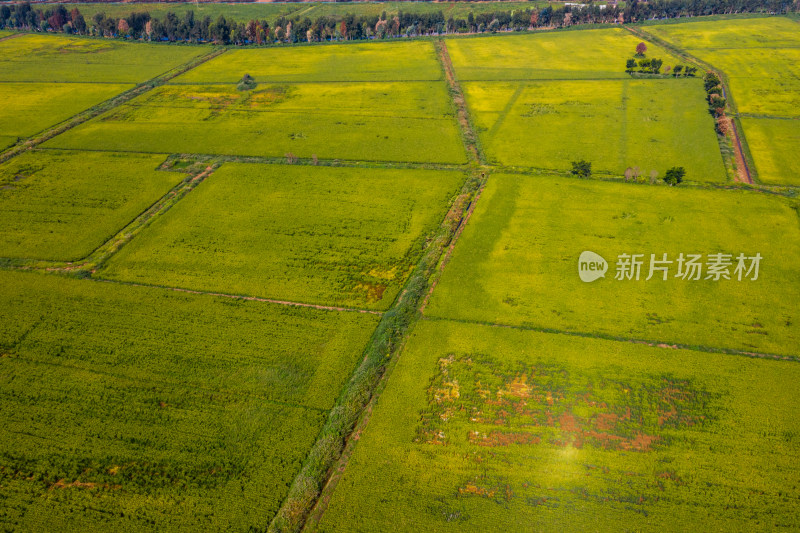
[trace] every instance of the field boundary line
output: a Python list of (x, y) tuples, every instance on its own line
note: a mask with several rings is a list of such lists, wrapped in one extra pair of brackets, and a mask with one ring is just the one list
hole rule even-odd
[[(726, 106), (732, 115), (738, 115), (738, 110), (729, 83), (728, 77), (724, 72), (705, 61), (700, 59), (681, 48), (640, 28), (634, 28), (627, 25), (623, 27), (636, 36), (659, 45), (681, 58), (717, 75), (721, 81), (723, 96), (726, 100)], [(727, 117), (734, 134), (731, 144), (734, 150), (734, 159), (737, 165), (733, 175), (737, 181), (749, 184), (755, 183), (751, 170), (746, 157), (742, 150), (742, 144), (739, 136), (744, 137), (744, 132), (738, 132), (740, 127), (732, 117)], [(727, 160), (720, 142), (720, 150), (723, 161)]]
[(166, 286), (137, 282), (131, 282), (120, 280), (116, 280), (105, 278), (89, 278), (93, 281), (138, 287), (153, 288), (198, 295), (226, 298), (247, 301), (253, 301), (287, 306), (309, 308), (326, 311), (347, 312), (354, 312), (382, 316), (384, 312), (376, 310), (332, 306), (284, 300), (272, 299), (271, 298), (224, 293), (177, 287)]
[(125, 103), (151, 90), (213, 58), (225, 53), (227, 49), (213, 49), (209, 52), (195, 57), (183, 64), (173, 68), (162, 74), (148, 81), (138, 84), (134, 87), (77, 114), (51, 127), (40, 132), (34, 136), (23, 139), (11, 147), (0, 153), (0, 163), (4, 162), (33, 148), (53, 138)]
[(13, 33), (13, 34), (0, 38), (0, 42), (1, 42), (15, 38), (20, 37), (26, 34), (22, 33)]
[(215, 393), (216, 394), (226, 394), (239, 397), (252, 398), (272, 405), (284, 407), (296, 408), (325, 413), (329, 411), (325, 408), (315, 407), (265, 398), (256, 394), (239, 391), (224, 390), (194, 385), (188, 385), (184, 382), (174, 382), (161, 379), (147, 379), (140, 377), (124, 375), (94, 368), (84, 367), (68, 364), (61, 363), (51, 360), (38, 360), (16, 355), (10, 355), (11, 358), (33, 365), (41, 365), (74, 370), (91, 374), (100, 375), (122, 380), (127, 380), (144, 384), (156, 384), (173, 387), (177, 386), (193, 390)]
[(682, 350), (730, 355), (764, 359), (780, 360), (800, 363), (800, 355), (784, 355), (742, 350), (667, 342), (584, 332), (563, 330), (543, 327), (507, 324), (476, 320), (452, 318), (437, 316), (424, 316), (422, 320), (439, 321), (446, 321), (460, 323), (543, 333), (628, 343), (673, 350)]
[(353, 168), (417, 169), (422, 170), (455, 171), (464, 172), (466, 165), (462, 163), (408, 162), (398, 161), (392, 161), (318, 158), (315, 163), (314, 158), (295, 158), (293, 163), (288, 162), (286, 156), (259, 156), (216, 154), (190, 153), (186, 152), (178, 153), (172, 153), (163, 151), (129, 150), (94, 148), (71, 148), (46, 146), (35, 148), (39, 150), (86, 152), (147, 154), (171, 156), (177, 156), (203, 162), (256, 164), (326, 166), (332, 167)]

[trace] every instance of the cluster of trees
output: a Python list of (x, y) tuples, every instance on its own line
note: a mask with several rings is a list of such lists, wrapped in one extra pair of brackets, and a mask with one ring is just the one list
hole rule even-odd
[[(647, 176), (643, 174), (639, 167), (629, 167), (625, 170), (624, 177), (624, 182), (644, 183), (648, 183), (648, 177), (650, 185), (656, 185), (659, 174), (657, 170), (651, 170)], [(677, 185), (682, 182), (685, 175), (685, 167), (672, 167), (666, 171), (663, 181), (667, 184), (673, 186)]]
[(707, 101), (709, 105), (709, 110), (715, 118), (717, 132), (726, 136), (730, 134), (731, 124), (725, 114), (725, 110), (727, 102), (721, 80), (716, 73), (709, 71), (703, 76), (704, 85), (707, 95)]
[[(636, 48), (636, 57), (642, 58), (637, 61), (637, 59), (627, 59), (625, 70), (628, 74), (632, 74), (637, 68), (639, 73), (660, 74), (663, 64), (663, 60), (658, 58), (644, 58), (647, 48), (645, 42), (640, 42)], [(696, 75), (697, 67), (680, 65), (673, 67), (668, 65), (664, 67), (664, 74), (670, 74), (670, 71), (674, 77), (678, 77), (682, 75), (685, 77), (692, 77)]]
[(633, 0), (622, 10), (616, 5), (601, 6), (591, 3), (581, 6), (562, 6), (479, 13), (469, 12), (465, 18), (445, 17), (441, 11), (433, 13), (399, 13), (395, 16), (347, 14), (343, 16), (325, 16), (312, 20), (308, 18), (279, 18), (271, 26), (266, 20), (232, 21), (221, 15), (216, 19), (196, 17), (192, 10), (180, 17), (169, 11), (159, 20), (144, 11), (120, 19), (109, 18), (100, 12), (87, 22), (77, 8), (69, 10), (62, 5), (34, 9), (29, 2), (0, 6), (0, 27), (36, 31), (50, 31), (132, 39), (190, 42), (214, 42), (224, 44), (262, 44), (287, 42), (374, 39), (409, 36), (532, 30), (538, 28), (558, 28), (581, 24), (608, 23), (623, 23), (641, 20), (730, 13), (759, 12), (781, 13), (800, 10), (800, 0), (654, 0), (644, 3)]

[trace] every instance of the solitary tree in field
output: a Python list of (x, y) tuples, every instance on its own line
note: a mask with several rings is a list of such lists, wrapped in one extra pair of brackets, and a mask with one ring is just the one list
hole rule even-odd
[(664, 182), (671, 186), (674, 186), (681, 183), (685, 175), (685, 171), (684, 167), (673, 167), (666, 171), (665, 177), (663, 178)]
[(572, 167), (571, 174), (583, 178), (589, 178), (591, 175), (591, 163), (585, 160), (580, 160), (578, 161), (572, 161)]
[(635, 69), (637, 64), (636, 60), (632, 59), (628, 59), (626, 63), (626, 72), (630, 74)]
[(639, 56), (644, 56), (647, 50), (647, 46), (644, 42), (640, 42), (636, 47), (636, 55)]

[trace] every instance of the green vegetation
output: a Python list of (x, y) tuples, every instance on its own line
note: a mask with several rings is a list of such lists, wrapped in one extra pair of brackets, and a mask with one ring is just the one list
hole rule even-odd
[(74, 115), (133, 87), (132, 85), (111, 84), (69, 83), (0, 83), (0, 99), (4, 104), (3, 112), (0, 116), (0, 131), (7, 136), (25, 138), (37, 133)]
[[(447, 46), (459, 79), (463, 81), (490, 80), (600, 79), (624, 79), (629, 77), (620, 67), (620, 62), (634, 52), (640, 39), (621, 29), (604, 29), (527, 35), (496, 36), (491, 38), (469, 39), (447, 39)], [(681, 61), (661, 47), (651, 44), (648, 53), (663, 58), (665, 65), (673, 65)]]
[(800, 458), (794, 389), (800, 384), (800, 368), (797, 364), (663, 348), (442, 321), (424, 321), (416, 327), (361, 437), (316, 531), (487, 531), (527, 529), (549, 531), (701, 529), (708, 530), (799, 528), (795, 502), (800, 495), (794, 466)]
[(241, 70), (231, 85), (163, 86), (49, 141), (45, 146), (76, 149), (102, 149), (123, 151), (191, 153), (283, 157), (287, 152), (306, 159), (316, 155), (320, 158), (451, 163), (462, 163), (466, 160), (444, 82), (430, 82), (351, 84), (272, 84), (255, 72), (248, 71), (260, 84), (254, 91), (237, 91), (235, 83), (243, 75)]
[(430, 233), (437, 227), (464, 176), (458, 172), (415, 170), (394, 170), (241, 164), (226, 164), (114, 257), (100, 275), (107, 278), (320, 304), (386, 309), (391, 305), (417, 260)]
[(201, 48), (184, 46), (170, 46), (112, 41), (91, 40), (74, 37), (43, 35), (36, 34), (0, 41), (0, 81), (75, 82), (87, 82), (138, 83), (153, 78), (207, 51)]
[(436, 59), (433, 46), (430, 42), (419, 41), (384, 43), (378, 46), (374, 44), (346, 44), (299, 47), (290, 49), (278, 48), (233, 50), (188, 72), (174, 80), (175, 83), (236, 83), (245, 71), (258, 80), (269, 83), (282, 82), (379, 81), (433, 81), (442, 79), (441, 69)]
[(157, 171), (156, 167), (164, 160), (165, 155), (153, 155), (82, 152), (37, 151), (25, 153), (0, 165), (0, 224), (3, 228), (0, 238), (0, 258), (29, 258), (59, 260), (76, 260), (84, 257), (108, 239), (181, 180), (184, 176), (174, 173)]
[[(795, 266), (800, 263), (800, 249), (786, 244), (800, 239), (797, 215), (792, 204), (754, 192), (699, 190), (586, 181), (563, 178), (493, 175), (425, 312), (431, 316), (516, 325), (659, 342), (794, 355), (800, 339), (796, 301), (800, 301), (800, 285)], [(675, 278), (680, 253), (704, 255), (719, 253), (732, 254), (731, 279), (707, 280), (705, 268), (698, 281)], [(588, 285), (578, 278), (578, 256), (586, 249), (598, 253), (610, 263), (606, 277)], [(640, 280), (615, 280), (615, 264), (620, 254), (644, 254)], [(758, 252), (763, 257), (758, 280), (735, 279), (736, 255), (754, 256)], [(665, 252), (672, 261), (667, 281), (659, 270), (648, 282), (651, 253), (660, 259)]]
[(390, 18), (399, 12), (408, 13), (435, 13), (441, 10), (445, 17), (466, 17), (469, 12), (477, 13), (500, 11), (512, 11), (546, 5), (546, 2), (488, 2), (474, 3), (454, 2), (450, 3), (406, 2), (372, 2), (354, 3), (350, 2), (342, 4), (330, 2), (276, 3), (127, 3), (88, 3), (66, 4), (67, 10), (77, 7), (88, 21), (97, 13), (104, 13), (107, 17), (119, 18), (126, 17), (133, 13), (149, 12), (152, 16), (163, 19), (165, 14), (170, 11), (182, 18), (187, 11), (194, 11), (196, 19), (208, 16), (215, 20), (221, 15), (230, 20), (246, 22), (252, 19), (267, 20), (271, 25), (281, 16), (289, 18), (297, 17), (315, 19), (322, 16), (331, 16), (340, 18), (347, 14), (353, 14), (363, 16), (379, 16), (385, 11)]
[(638, 167), (645, 171), (654, 169), (662, 173), (669, 167), (678, 164), (687, 168), (687, 179), (695, 181), (724, 181), (725, 173), (715, 136), (713, 118), (708, 114), (701, 81), (694, 79), (656, 79), (652, 80), (529, 82), (468, 82), (462, 84), (480, 139), (490, 161), (505, 165), (564, 170), (570, 169), (570, 161), (585, 159), (593, 164), (593, 171), (621, 175), (627, 167)]
[(361, 355), (362, 348), (377, 321), (375, 316), (353, 313), (337, 313), (32, 274), (0, 272), (0, 369), (3, 437), (0, 464), (4, 503), (0, 521), (3, 528), (18, 529), (201, 530), (264, 528), (276, 512), (339, 391)]
[(763, 182), (788, 185), (800, 185), (800, 120), (795, 120), (745, 117), (740, 119), (747, 136), (747, 142), (756, 164), (759, 179)]
[(800, 152), (800, 139), (797, 127), (785, 120), (767, 120), (781, 118), (800, 119), (800, 36), (797, 21), (782, 17), (762, 18), (648, 27), (647, 31), (684, 49), (723, 72), (733, 95), (726, 95), (733, 111), (743, 114), (741, 122), (755, 165), (758, 178), (765, 183), (800, 185), (794, 154)]

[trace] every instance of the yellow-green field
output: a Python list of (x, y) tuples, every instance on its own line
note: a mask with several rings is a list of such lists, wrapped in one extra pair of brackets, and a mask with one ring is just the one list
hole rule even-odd
[(386, 309), (391, 305), (419, 257), (425, 238), (439, 223), (464, 178), (462, 173), (418, 170), (345, 169), (322, 167), (238, 164), (226, 164), (148, 229), (147, 233), (124, 248), (99, 275), (105, 278), (310, 303)]
[(743, 117), (741, 122), (747, 136), (747, 141), (750, 151), (756, 163), (759, 179), (767, 183), (772, 183), (790, 185), (800, 185), (800, 120), (796, 119), (755, 118)]
[[(682, 190), (669, 187), (497, 174), (492, 176), (425, 313), (432, 316), (646, 340), (651, 342), (756, 351), (795, 355), (800, 341), (798, 306), (800, 287), (795, 268), (800, 262), (800, 228), (794, 203), (745, 191)], [(705, 266), (698, 281), (676, 278), (680, 254), (702, 254), (701, 264), (708, 263), (708, 254), (731, 254), (730, 279), (710, 280)], [(610, 266), (605, 278), (584, 284), (578, 276), (578, 258), (586, 249), (602, 255)], [(620, 254), (644, 254), (639, 280), (616, 280), (615, 264)], [(759, 252), (763, 258), (758, 279), (738, 279), (734, 272), (740, 252), (750, 258)], [(651, 254), (660, 260), (668, 253), (668, 280), (657, 270), (648, 282)]]
[[(447, 39), (446, 43), (458, 78), (463, 81), (488, 80), (575, 79), (626, 79), (625, 62), (635, 54), (636, 45), (642, 40), (621, 29), (604, 29), (573, 32), (485, 37), (470, 39)], [(674, 65), (682, 62), (664, 50), (653, 44), (648, 44), (647, 57), (657, 57), (664, 60), (664, 65)]]
[(629, 167), (639, 167), (645, 175), (655, 169), (662, 177), (669, 167), (682, 166), (687, 169), (687, 179), (698, 181), (725, 181), (725, 171), (718, 147), (712, 117), (707, 113), (702, 83), (695, 79), (532, 82), (467, 82), (463, 84), (472, 117), (489, 160), (504, 165), (564, 170), (571, 168), (571, 161), (585, 159), (593, 163), (593, 170), (620, 175)]
[(74, 82), (91, 83), (109, 82), (114, 83), (137, 83), (153, 78), (203, 53), (205, 49), (188, 46), (170, 46), (139, 43), (126, 43), (108, 40), (94, 40), (58, 35), (28, 35), (0, 42), (0, 81)]
[(165, 155), (121, 154), (89, 152), (44, 151), (27, 153), (0, 164), (0, 225), (4, 229), (0, 234), (0, 258), (29, 258), (55, 260), (76, 260), (84, 257), (110, 238), (185, 177), (177, 173), (157, 171), (156, 167), (164, 161)]
[(358, 361), (378, 318), (360, 313), (337, 313), (205, 296), (30, 273), (0, 272), (0, 425), (0, 477), (3, 499), (0, 527), (11, 530), (50, 531), (70, 527), (79, 530), (150, 531), (266, 528), (282, 501), (344, 383)]
[(313, 84), (260, 84), (252, 91), (239, 91), (232, 85), (163, 86), (49, 141), (45, 146), (75, 149), (101, 149), (125, 151), (191, 153), (283, 157), (287, 152), (303, 158), (350, 159), (379, 161), (461, 163), (466, 160), (444, 82), (384, 82), (371, 84)]
[(28, 83), (0, 82), (0, 99), (4, 104), (4, 109), (0, 117), (0, 129), (5, 135), (17, 138), (26, 138), (93, 106), (133, 87), (134, 85), (81, 83)]
[(429, 81), (442, 79), (441, 69), (437, 61), (432, 43), (420, 41), (386, 43), (379, 46), (371, 44), (338, 44), (289, 48), (233, 50), (194, 69), (175, 79), (174, 83), (237, 83), (246, 72), (263, 83), (285, 82), (330, 81)]
[(800, 384), (800, 367), (795, 363), (759, 360), (721, 355), (444, 321), (424, 321), (417, 326), (371, 416), (319, 525), (310, 531), (562, 531), (767, 530), (800, 528), (795, 504), (800, 495), (795, 469), (800, 457), (800, 433), (794, 392)]

